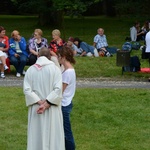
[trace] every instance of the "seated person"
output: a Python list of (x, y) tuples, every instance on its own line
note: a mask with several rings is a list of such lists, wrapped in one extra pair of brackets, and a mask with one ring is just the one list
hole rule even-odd
[(112, 54), (116, 53), (117, 51), (117, 49), (112, 47), (108, 47), (107, 39), (105, 34), (104, 33), (104, 29), (103, 28), (99, 28), (97, 31), (97, 34), (94, 38), (93, 46), (96, 47), (99, 53), (99, 57), (100, 55), (101, 57), (103, 52), (103, 55), (112, 56)]
[(57, 54), (56, 54), (59, 49), (63, 47), (62, 46), (66, 44), (64, 40), (59, 36), (61, 36), (61, 32), (57, 29), (56, 29), (52, 31), (52, 36), (53, 40), (50, 42), (49, 47), (51, 56), (51, 60), (60, 68), (60, 65), (58, 61)]
[(34, 32), (34, 37), (29, 40), (29, 47), (28, 45), (29, 49), (29, 54), (30, 52), (29, 57), (29, 64), (32, 65), (36, 62), (38, 54), (40, 48), (45, 47), (47, 47), (48, 49), (47, 39), (42, 37), (43, 33), (41, 29), (35, 29)]
[(75, 39), (74, 37), (74, 44), (79, 48), (77, 49), (82, 49), (82, 51), (80, 55), (81, 56), (92, 56), (99, 57), (97, 49), (93, 46), (90, 45), (85, 42), (81, 41), (77, 36)]
[(15, 30), (11, 33), (11, 38), (9, 40), (9, 45), (10, 47), (8, 53), (9, 51), (9, 57), (11, 62), (14, 66), (16, 70), (17, 73), (16, 76), (19, 77), (22, 75), (20, 74), (25, 74), (25, 72), (23, 71), (27, 61), (28, 55), (27, 51), (26, 50), (26, 41), (24, 37), (20, 36), (19, 31)]
[(6, 64), (6, 58), (8, 57), (7, 52), (8, 52), (9, 44), (8, 37), (5, 35), (6, 31), (4, 27), (0, 26), (0, 69), (1, 73), (0, 76), (1, 78), (5, 78), (4, 70), (7, 70), (8, 68), (8, 66)]
[[(1, 76), (1, 78), (5, 78), (4, 70), (7, 70), (8, 68), (8, 66), (6, 64), (6, 60), (5, 53), (0, 50), (0, 62), (1, 74), (0, 78)], [(1, 45), (0, 43), (0, 47), (1, 49)], [(2, 70), (2, 68), (3, 68), (3, 69)]]
[(140, 27), (140, 23), (139, 22), (135, 22), (133, 26), (133, 27), (130, 28), (130, 35), (131, 41), (138, 41), (142, 40), (142, 36), (144, 35), (144, 31), (142, 31)]
[(82, 49), (77, 47), (73, 42), (74, 42), (74, 38), (73, 37), (69, 37), (68, 41), (67, 42), (67, 46), (71, 48), (73, 51), (74, 56), (78, 56), (84, 51)]
[(52, 56), (56, 56), (57, 57), (56, 53), (61, 47), (62, 49), (62, 46), (66, 44), (64, 40), (60, 37), (61, 35), (60, 31), (57, 29), (56, 29), (52, 31), (52, 36), (53, 40), (50, 42), (49, 47), (51, 55)]

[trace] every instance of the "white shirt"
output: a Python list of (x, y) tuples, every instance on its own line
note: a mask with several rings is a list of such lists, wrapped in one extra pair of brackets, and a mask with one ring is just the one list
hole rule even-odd
[(131, 41), (136, 41), (137, 37), (137, 30), (134, 26), (130, 28), (130, 33)]
[(16, 46), (16, 52), (18, 53), (22, 53), (21, 48), (20, 50), (19, 42), (15, 42)]
[(149, 53), (150, 51), (150, 30), (146, 35), (145, 39), (146, 43), (146, 51), (145, 52)]
[(73, 69), (69, 69), (65, 70), (62, 74), (62, 83), (64, 83), (68, 84), (66, 88), (63, 93), (62, 106), (68, 106), (71, 102), (74, 96), (76, 87), (76, 77), (75, 70)]

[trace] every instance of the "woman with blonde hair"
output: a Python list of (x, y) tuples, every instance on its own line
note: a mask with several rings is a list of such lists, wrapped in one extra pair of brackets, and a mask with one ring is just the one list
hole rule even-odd
[(29, 40), (29, 53), (30, 51), (29, 57), (29, 61), (30, 65), (32, 65), (36, 62), (39, 51), (42, 47), (47, 47), (48, 49), (47, 39), (42, 37), (43, 35), (43, 31), (40, 29), (35, 29), (34, 31), (34, 35), (33, 35), (34, 37)]
[(51, 56), (51, 60), (62, 70), (64, 69), (62, 67), (61, 69), (59, 62), (58, 61), (57, 54), (56, 54), (58, 50), (62, 48), (62, 46), (66, 44), (64, 40), (59, 36), (61, 36), (61, 32), (57, 29), (56, 29), (52, 31), (52, 36), (53, 40), (50, 42), (49, 47)]
[(51, 55), (53, 56), (57, 56), (56, 53), (65, 43), (65, 41), (60, 37), (61, 35), (60, 31), (57, 29), (56, 29), (52, 31), (52, 36), (53, 40), (51, 41), (49, 46)]

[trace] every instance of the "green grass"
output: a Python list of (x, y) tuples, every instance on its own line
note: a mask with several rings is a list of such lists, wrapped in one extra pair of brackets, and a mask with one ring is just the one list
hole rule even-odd
[[(74, 106), (71, 116), (72, 127), (75, 138), (77, 150), (149, 150), (150, 146), (149, 142), (150, 138), (149, 98), (150, 96), (149, 89), (91, 89), (77, 89), (75, 96), (73, 100)], [(0, 134), (0, 150), (26, 150), (27, 126), (27, 108), (25, 104), (24, 96), (21, 88), (13, 87), (0, 87)], [(129, 17), (123, 18), (107, 18), (102, 16), (100, 17), (87, 17), (83, 19), (71, 19), (67, 17), (65, 19), (64, 30), (61, 29), (62, 37), (66, 39), (70, 36), (77, 36), (88, 43), (92, 45), (94, 36), (98, 27), (103, 27), (107, 36), (108, 42), (110, 46), (115, 46), (120, 48), (124, 42), (125, 37), (129, 35), (129, 29), (134, 19)], [(86, 77), (91, 78), (108, 77), (118, 79), (145, 79), (149, 77), (149, 74), (133, 73), (125, 73), (121, 76), (121, 67), (116, 67), (116, 56), (109, 58), (87, 58), (89, 57), (76, 58), (77, 63), (75, 66), (77, 76), (82, 78)], [(15, 29), (19, 30), (22, 36), (29, 39), (35, 28), (42, 28), (44, 35), (50, 42), (51, 38), (51, 32), (54, 28), (37, 26), (37, 18), (32, 16), (0, 16), (0, 21), (2, 26), (6, 27), (8, 36), (10, 37), (11, 32)], [(141, 60), (141, 67), (149, 67), (147, 60)], [(140, 58), (141, 52), (139, 51), (132, 51), (131, 55), (138, 55)], [(11, 66), (12, 74), (16, 74), (13, 66)], [(139, 20), (145, 22), (145, 18)]]
[[(130, 35), (129, 34), (129, 29), (132, 25), (133, 21), (138, 19), (139, 18), (127, 17), (120, 17), (112, 18), (101, 16), (97, 16), (99, 17), (93, 17), (77, 18), (73, 18), (65, 17), (64, 21), (64, 25), (63, 29), (60, 29), (61, 33), (61, 37), (64, 39), (68, 39), (69, 36), (78, 37), (87, 42), (87, 43), (92, 45), (94, 36), (97, 34), (97, 30), (100, 26), (101, 27), (105, 29), (105, 33), (107, 37), (109, 46), (114, 46), (120, 49), (125, 41), (125, 37)], [(107, 77), (123, 79), (147, 79), (149, 76), (149, 74), (135, 73), (125, 73), (122, 77), (121, 71), (121, 67), (117, 67), (116, 64), (116, 55), (112, 56), (114, 57), (108, 58), (101, 58), (103, 57), (97, 58), (76, 58), (77, 63), (75, 67), (77, 73), (77, 77), (84, 78), (84, 77), (88, 78), (89, 76), (90, 78), (97, 77), (95, 78), (103, 77)], [(25, 37), (27, 41), (31, 36), (35, 28), (41, 28), (43, 31), (43, 36), (48, 39), (48, 43), (52, 39), (51, 34), (51, 33), (54, 28), (50, 27), (43, 27), (38, 25), (37, 22), (37, 17), (35, 16), (10, 16), (0, 15), (0, 19), (1, 25), (5, 27), (7, 31), (7, 35), (10, 37), (11, 32), (15, 29), (19, 30), (21, 35)], [(131, 56), (138, 55), (141, 60), (141, 67), (149, 67), (149, 64), (147, 60), (142, 60), (141, 57), (141, 51), (139, 50), (133, 50), (131, 54)], [(141, 25), (145, 21), (145, 17), (143, 20), (140, 17)], [(15, 72), (13, 68), (12, 66), (12, 72)], [(143, 42), (140, 43), (143, 45)]]
[[(100, 27), (104, 28), (108, 41), (109, 45), (112, 46), (120, 47), (124, 41), (125, 37), (130, 35), (129, 34), (129, 29), (132, 25), (134, 21), (132, 17), (130, 18), (123, 18), (125, 17), (119, 18), (115, 17), (115, 18), (106, 17), (102, 16), (97, 16), (99, 17), (93, 17), (77, 18), (73, 18), (65, 17), (64, 22), (63, 29), (60, 29), (60, 30), (62, 34), (62, 38), (67, 39), (69, 36), (78, 37), (90, 44), (93, 44), (93, 38), (97, 33), (97, 29)], [(7, 30), (7, 35), (10, 36), (11, 32), (15, 29), (19, 30), (22, 36), (23, 36), (27, 39), (29, 39), (35, 28), (40, 28), (42, 29), (44, 33), (44, 37), (46, 37), (50, 42), (51, 38), (52, 40), (51, 33), (54, 28), (50, 27), (43, 27), (38, 25), (37, 22), (38, 21), (36, 16), (20, 16), (0, 15), (0, 17), (1, 25), (5, 27)], [(141, 24), (145, 22), (145, 17), (141, 22)]]
[[(73, 100), (74, 105), (73, 110), (71, 114), (71, 119), (73, 131), (76, 143), (77, 150), (138, 150), (149, 150), (150, 146), (149, 139), (150, 141), (150, 125), (149, 108), (150, 104), (149, 99), (150, 96), (149, 89), (94, 89), (86, 88), (84, 89), (77, 89), (75, 96)], [(1, 121), (0, 128), (0, 150), (26, 150), (27, 126), (27, 108), (25, 105), (24, 94), (23, 96), (22, 88), (10, 87), (0, 87), (1, 94), (0, 95), (0, 123)]]

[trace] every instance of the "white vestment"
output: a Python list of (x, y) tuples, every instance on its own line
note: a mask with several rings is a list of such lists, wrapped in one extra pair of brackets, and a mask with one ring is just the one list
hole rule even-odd
[[(65, 150), (64, 137), (63, 120), (61, 108), (62, 92), (62, 78), (60, 69), (51, 61), (46, 58), (46, 57), (43, 56), (38, 58), (35, 65), (30, 66), (25, 75), (24, 82), (24, 91), (26, 102), (27, 107), (28, 105), (28, 129), (27, 150)], [(49, 109), (46, 109), (44, 113), (42, 114), (37, 114), (37, 110), (39, 106), (37, 103), (40, 100), (45, 100), (45, 99), (54, 104), (56, 105), (51, 105)]]

